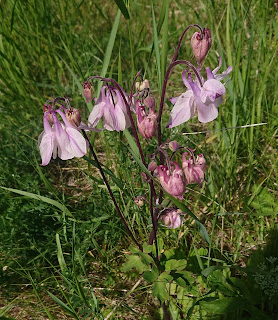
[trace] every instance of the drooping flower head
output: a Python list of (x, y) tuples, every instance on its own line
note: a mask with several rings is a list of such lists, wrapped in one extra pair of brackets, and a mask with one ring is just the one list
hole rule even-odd
[(136, 107), (137, 123), (138, 129), (142, 136), (146, 139), (152, 139), (153, 136), (155, 136), (157, 128), (157, 115), (155, 112), (155, 102), (153, 98), (151, 97), (146, 97), (148, 98), (144, 99), (144, 104), (140, 103), (138, 99), (136, 102)]
[(178, 97), (171, 99), (174, 106), (170, 114), (170, 118), (166, 128), (171, 128), (179, 125), (187, 121), (194, 116), (196, 110), (197, 108), (199, 121), (205, 123), (212, 121), (218, 116), (218, 111), (217, 107), (222, 103), (225, 92), (225, 84), (220, 81), (227, 77), (232, 70), (232, 67), (228, 67), (228, 69), (221, 74), (217, 74), (222, 64), (221, 58), (219, 58), (219, 66), (212, 71), (210, 68), (206, 68), (207, 78), (206, 82), (198, 71), (197, 71), (202, 84), (196, 78), (195, 82), (192, 78), (191, 73), (188, 73), (188, 79), (185, 74), (186, 70), (182, 73), (182, 78), (187, 90)]
[(159, 218), (168, 228), (175, 229), (183, 225), (184, 220), (182, 216), (182, 215), (186, 214), (179, 209), (177, 209), (171, 208), (173, 209), (167, 209), (162, 211), (159, 217)]
[(205, 177), (206, 165), (206, 161), (203, 155), (199, 154), (195, 160), (193, 154), (190, 155), (189, 153), (185, 152), (182, 157), (182, 166), (185, 176), (185, 181), (186, 185), (193, 183), (198, 183), (201, 188)]
[[(44, 114), (43, 118), (44, 130), (41, 134), (39, 138), (38, 146), (40, 150), (42, 161), (42, 165), (46, 166), (50, 161), (52, 155), (55, 160), (57, 156), (63, 160), (70, 159), (74, 157), (83, 157), (86, 153), (87, 149), (86, 140), (79, 131), (77, 126), (73, 123), (68, 120), (65, 113), (68, 109), (62, 107), (56, 110), (48, 106), (47, 110)], [(59, 115), (62, 121), (59, 120), (57, 115)]]
[(170, 165), (170, 169), (169, 170), (168, 166), (163, 165), (159, 165), (157, 169), (161, 185), (167, 193), (168, 193), (177, 198), (181, 200), (183, 199), (184, 187), (183, 173), (181, 168), (180, 167), (177, 162), (173, 161), (172, 161)]
[[(115, 131), (119, 132), (124, 130), (130, 126), (130, 121), (129, 117), (127, 113), (126, 105), (122, 96), (118, 89), (111, 86), (103, 86), (101, 89), (99, 98), (94, 100), (96, 103), (89, 117), (88, 122), (91, 127), (95, 127), (102, 117), (103, 123), (103, 127), (110, 131)], [(126, 93), (125, 95), (126, 99), (127, 97)]]

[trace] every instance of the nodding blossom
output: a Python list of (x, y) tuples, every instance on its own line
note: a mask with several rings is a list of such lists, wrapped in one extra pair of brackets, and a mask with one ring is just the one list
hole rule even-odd
[[(95, 127), (101, 118), (102, 118), (103, 127), (110, 131), (115, 131), (119, 132), (124, 130), (130, 126), (130, 120), (127, 111), (125, 103), (119, 91), (113, 87), (109, 86), (103, 86), (101, 89), (99, 98), (94, 100), (97, 102), (89, 116), (88, 122), (91, 127)], [(126, 98), (128, 96), (125, 94)]]
[(182, 78), (184, 83), (188, 90), (177, 97), (170, 100), (174, 105), (174, 106), (170, 114), (170, 118), (166, 128), (171, 128), (179, 125), (187, 121), (194, 116), (196, 110), (197, 108), (199, 121), (205, 123), (212, 121), (218, 116), (218, 111), (217, 107), (222, 103), (225, 92), (225, 84), (220, 81), (227, 77), (232, 70), (230, 65), (227, 70), (220, 74), (217, 73), (223, 63), (220, 57), (219, 59), (219, 66), (211, 72), (211, 68), (206, 68), (207, 78), (206, 82), (198, 71), (202, 84), (201, 86), (197, 78), (194, 82), (191, 75), (192, 74), (188, 73), (188, 78), (185, 76), (186, 70), (182, 73)]
[(163, 212), (162, 212), (159, 218), (168, 228), (175, 229), (183, 225), (184, 220), (182, 216), (182, 215), (186, 214), (179, 209), (167, 209)]
[(199, 32), (195, 32), (191, 40), (191, 44), (193, 51), (193, 53), (199, 65), (200, 65), (206, 56), (211, 46), (212, 41), (210, 31), (209, 29), (204, 28), (202, 32), (202, 34)]
[(183, 199), (184, 187), (183, 173), (182, 170), (178, 164), (174, 161), (172, 161), (170, 167), (171, 165), (170, 171), (167, 166), (163, 165), (159, 165), (157, 169), (161, 185), (167, 193), (181, 200)]
[(194, 183), (198, 183), (201, 188), (205, 177), (206, 165), (206, 161), (203, 155), (199, 154), (195, 160), (192, 154), (189, 157), (189, 153), (185, 152), (187, 153), (183, 153), (182, 160), (182, 166), (185, 176), (185, 181), (186, 185), (189, 184)]
[[(43, 118), (44, 131), (40, 134), (38, 144), (42, 160), (42, 166), (47, 165), (51, 159), (51, 155), (55, 160), (57, 156), (63, 160), (70, 159), (74, 157), (82, 157), (86, 154), (87, 150), (87, 145), (85, 139), (79, 131), (78, 128), (74, 122), (74, 118), (78, 119), (78, 114), (76, 118), (73, 115), (72, 121), (68, 119), (69, 115), (67, 117), (62, 108), (55, 110), (49, 105), (45, 110)], [(58, 120), (57, 114), (61, 117), (62, 121)]]
[(147, 97), (144, 101), (144, 105), (142, 105), (137, 99), (136, 103), (136, 107), (137, 123), (138, 129), (142, 136), (146, 139), (152, 139), (153, 136), (155, 136), (157, 128), (157, 115), (155, 112), (155, 102), (153, 98), (149, 97)]

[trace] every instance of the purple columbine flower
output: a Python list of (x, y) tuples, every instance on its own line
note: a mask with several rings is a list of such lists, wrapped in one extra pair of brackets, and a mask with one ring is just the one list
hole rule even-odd
[(183, 199), (184, 185), (183, 174), (182, 170), (178, 164), (174, 161), (172, 161), (170, 171), (167, 166), (161, 165), (159, 165), (157, 169), (158, 171), (159, 176), (161, 185), (165, 190), (168, 193), (177, 198), (181, 200)]
[(179, 125), (187, 121), (194, 116), (196, 109), (198, 110), (198, 118), (200, 122), (206, 123), (215, 119), (218, 115), (218, 111), (217, 107), (222, 103), (225, 92), (225, 82), (223, 85), (220, 81), (227, 77), (232, 70), (231, 65), (221, 74), (217, 74), (217, 73), (223, 63), (219, 56), (219, 66), (211, 72), (211, 68), (206, 68), (207, 78), (205, 82), (200, 73), (199, 75), (203, 83), (201, 86), (198, 80), (193, 81), (190, 73), (188, 73), (188, 80), (185, 75), (186, 69), (182, 74), (182, 78), (184, 83), (188, 90), (177, 97), (170, 100), (175, 105), (171, 112), (169, 121), (166, 128), (171, 128)]
[(183, 153), (182, 160), (182, 166), (185, 176), (185, 181), (186, 185), (189, 184), (194, 183), (198, 183), (201, 188), (205, 177), (206, 165), (206, 161), (203, 155), (199, 154), (195, 160), (192, 153), (189, 157), (189, 153), (185, 152), (187, 153)]
[(140, 104), (139, 100), (136, 101), (136, 107), (137, 123), (138, 129), (142, 136), (146, 139), (152, 139), (153, 136), (155, 136), (157, 128), (157, 115), (155, 112), (155, 102), (153, 98), (149, 97), (147, 97), (144, 101), (144, 105)]
[(101, 89), (100, 95), (98, 99), (95, 99), (96, 103), (89, 117), (88, 122), (91, 127), (95, 127), (101, 118), (103, 119), (103, 127), (110, 131), (115, 131), (119, 132), (124, 130), (130, 126), (130, 120), (128, 116), (126, 106), (122, 96), (118, 90), (112, 87), (108, 86), (103, 86)]
[[(86, 154), (87, 148), (86, 140), (79, 131), (76, 125), (70, 122), (67, 118), (64, 112), (60, 109), (56, 110), (50, 108), (45, 113), (43, 118), (44, 130), (39, 137), (38, 146), (40, 150), (42, 161), (42, 166), (47, 165), (51, 159), (51, 155), (55, 160), (57, 156), (63, 160), (70, 159), (74, 157), (82, 157)], [(56, 114), (57, 113), (62, 117), (62, 122), (60, 122)], [(49, 121), (50, 118), (53, 121)]]
[(182, 215), (186, 215), (179, 209), (168, 209), (163, 212), (160, 215), (159, 219), (163, 221), (163, 222), (168, 228), (175, 229), (183, 225), (184, 220), (182, 216)]

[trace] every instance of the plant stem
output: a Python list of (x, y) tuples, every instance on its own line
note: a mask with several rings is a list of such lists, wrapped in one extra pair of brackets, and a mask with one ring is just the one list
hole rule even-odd
[(82, 134), (89, 144), (90, 151), (91, 151), (94, 158), (97, 164), (97, 166), (99, 170), (103, 180), (106, 186), (110, 196), (113, 202), (117, 212), (119, 215), (128, 233), (134, 242), (142, 252), (142, 247), (135, 238), (130, 229), (121, 211), (113, 194), (108, 181), (102, 169), (101, 165), (98, 160), (96, 153), (95, 153), (92, 145), (89, 140), (87, 135), (83, 129), (81, 129)]

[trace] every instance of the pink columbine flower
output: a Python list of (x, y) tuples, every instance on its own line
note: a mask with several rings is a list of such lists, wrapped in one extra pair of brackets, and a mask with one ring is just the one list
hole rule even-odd
[[(65, 114), (61, 109), (55, 110), (49, 107), (45, 113), (43, 117), (44, 130), (39, 137), (38, 146), (40, 150), (42, 161), (42, 166), (47, 165), (51, 159), (51, 155), (55, 160), (57, 156), (63, 160), (70, 159), (74, 157), (82, 157), (86, 154), (87, 148), (86, 140), (79, 131), (76, 125), (71, 123), (67, 118)], [(60, 122), (56, 114), (57, 113), (62, 117), (62, 122)]]
[(179, 97), (171, 99), (171, 102), (175, 105), (171, 112), (169, 121), (166, 128), (171, 128), (179, 125), (187, 121), (194, 116), (196, 109), (198, 110), (198, 118), (200, 122), (206, 123), (215, 119), (218, 115), (218, 111), (217, 107), (222, 103), (225, 92), (225, 82), (223, 85), (220, 81), (227, 77), (232, 70), (231, 66), (221, 74), (217, 74), (218, 71), (222, 64), (221, 58), (219, 58), (219, 66), (211, 72), (211, 68), (206, 68), (207, 78), (205, 83), (200, 73), (199, 75), (203, 82), (202, 87), (197, 78), (194, 82), (189, 72), (188, 75), (188, 80), (185, 75), (186, 70), (182, 74), (182, 78), (184, 83), (187, 88), (186, 92), (182, 93)]
[(130, 120), (128, 116), (126, 106), (122, 96), (118, 90), (114, 88), (107, 86), (103, 86), (101, 89), (100, 95), (98, 99), (96, 99), (96, 104), (93, 109), (89, 117), (88, 122), (91, 127), (95, 127), (101, 118), (103, 119), (103, 124), (104, 128), (110, 131), (115, 131), (119, 132), (124, 130), (130, 126)]
[(139, 100), (136, 101), (136, 107), (137, 123), (138, 129), (142, 136), (146, 139), (152, 139), (153, 136), (155, 136), (157, 128), (157, 115), (155, 112), (155, 102), (153, 98), (149, 97), (147, 97), (144, 101), (144, 105), (140, 104)]
[(185, 181), (186, 185), (189, 184), (194, 183), (198, 183), (201, 188), (205, 177), (206, 165), (206, 161), (203, 155), (199, 154), (195, 160), (192, 154), (190, 157), (188, 152), (184, 153), (183, 152), (182, 161), (182, 166), (185, 176)]
[(182, 215), (186, 214), (179, 209), (170, 209), (172, 210), (167, 210), (166, 213), (162, 213), (159, 218), (159, 219), (163, 221), (164, 224), (168, 227), (172, 229), (175, 229), (183, 225), (184, 220), (182, 216)]
[(183, 199), (184, 185), (183, 174), (182, 170), (178, 164), (178, 163), (172, 161), (170, 171), (167, 166), (161, 165), (160, 164), (157, 168), (161, 185), (165, 190), (168, 193), (176, 198), (180, 199), (181, 200)]
[(202, 34), (199, 32), (195, 32), (191, 40), (191, 44), (193, 51), (193, 53), (199, 65), (200, 65), (206, 56), (211, 46), (212, 41), (210, 31), (209, 29), (204, 28)]

